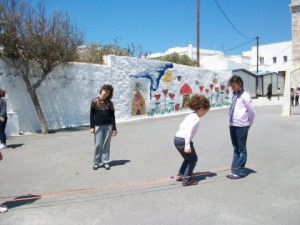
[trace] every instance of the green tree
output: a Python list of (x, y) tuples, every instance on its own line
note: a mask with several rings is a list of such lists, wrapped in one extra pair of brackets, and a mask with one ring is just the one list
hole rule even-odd
[[(77, 47), (83, 43), (83, 33), (78, 30), (76, 26), (72, 24), (68, 16), (56, 10), (50, 17), (45, 11), (44, 1), (38, 2), (37, 6), (33, 7), (27, 0), (0, 0), (0, 4), (2, 8), (0, 12), (1, 29), (0, 38), (0, 45), (4, 48), (0, 55), (4, 61), (17, 69), (19, 75), (22, 76), (37, 113), (41, 128), (42, 133), (48, 133), (48, 128), (36, 91), (49, 74), (57, 65), (77, 60)], [(32, 74), (40, 76), (35, 80), (29, 78)]]
[(148, 52), (144, 53), (143, 48), (139, 45), (134, 45), (133, 43), (125, 48), (121, 47), (120, 44), (120, 39), (116, 37), (113, 44), (104, 44), (106, 45), (95, 44), (95, 43), (84, 46), (80, 48), (80, 56), (78, 60), (78, 61), (88, 63), (102, 64), (104, 63), (103, 58), (103, 56), (107, 55), (128, 56), (142, 58), (140, 57), (145, 57), (150, 53)]
[(157, 58), (158, 60), (171, 62), (173, 63), (185, 65), (190, 66), (197, 66), (197, 62), (196, 60), (192, 60), (190, 57), (185, 54), (183, 55), (179, 55), (178, 53), (174, 52), (175, 53), (168, 54), (164, 56)]

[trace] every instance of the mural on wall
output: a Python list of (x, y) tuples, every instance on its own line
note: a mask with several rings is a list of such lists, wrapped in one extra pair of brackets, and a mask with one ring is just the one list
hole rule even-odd
[(188, 108), (188, 103), (190, 99), (190, 95), (194, 93), (193, 92), (190, 86), (191, 85), (186, 84), (188, 83), (183, 83), (185, 84), (181, 87), (180, 92), (180, 93), (183, 97), (182, 106), (182, 108)]
[(138, 88), (136, 88), (132, 104), (132, 115), (143, 115), (145, 111), (149, 117), (157, 114), (163, 114), (188, 108), (188, 103), (192, 94), (197, 93), (205, 95), (210, 101), (212, 108), (226, 106), (230, 104), (229, 94), (230, 94), (229, 88), (225, 80), (220, 79), (218, 73), (214, 73), (203, 70), (201, 74), (198, 74), (197, 79), (192, 82), (184, 76), (173, 74), (178, 72), (175, 67), (174, 69), (172, 64), (167, 64), (163, 67), (158, 69), (159, 73), (156, 78), (151, 75), (151, 73), (147, 72), (136, 75), (131, 75), (132, 78), (137, 78), (139, 79), (146, 78), (150, 80), (149, 96), (150, 96), (148, 101), (144, 99)]
[(161, 77), (164, 75), (166, 70), (170, 68), (173, 68), (173, 64), (172, 63), (168, 63), (161, 67), (156, 70), (152, 72), (147, 71), (143, 73), (136, 75), (131, 75), (128, 77), (135, 78), (145, 78), (150, 80), (150, 99), (152, 99), (152, 92), (157, 90), (158, 89)]
[(211, 81), (207, 86), (203, 85), (203, 84), (199, 86), (200, 93), (204, 95), (208, 98), (209, 98), (211, 105), (211, 107), (220, 107), (225, 106), (230, 104), (229, 93), (230, 93), (229, 88), (229, 87), (226, 82), (227, 81), (224, 81), (220, 83), (218, 74), (214, 74)]

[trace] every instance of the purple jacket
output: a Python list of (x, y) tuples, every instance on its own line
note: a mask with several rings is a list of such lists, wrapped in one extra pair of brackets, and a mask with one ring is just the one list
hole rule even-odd
[(245, 91), (244, 91), (239, 98), (238, 97), (235, 105), (232, 120), (230, 123), (230, 126), (235, 126), (240, 127), (251, 126), (253, 123), (255, 115), (255, 111), (254, 107), (252, 103), (252, 100), (249, 94)]

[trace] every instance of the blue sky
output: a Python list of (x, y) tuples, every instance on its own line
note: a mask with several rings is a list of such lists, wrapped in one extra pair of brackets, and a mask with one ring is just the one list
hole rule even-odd
[[(85, 43), (112, 44), (117, 37), (120, 41), (121, 47), (126, 47), (132, 43), (136, 46), (139, 45), (143, 47), (144, 52), (150, 51), (151, 53), (164, 52), (169, 48), (176, 47), (186, 47), (190, 41), (196, 48), (196, 0), (45, 0), (47, 13), (57, 9), (68, 14), (73, 22), (84, 31), (85, 37)], [(228, 54), (239, 54), (243, 51), (251, 50), (251, 46), (257, 45), (254, 39), (250, 44), (243, 45), (251, 40), (251, 38), (259, 37), (260, 44), (267, 44), (291, 40), (291, 14), (289, 6), (291, 4), (291, 0), (200, 0), (200, 49), (223, 50)], [(234, 29), (225, 17), (216, 3), (217, 2), (220, 6), (230, 21), (235, 27)], [(241, 45), (242, 47), (227, 51), (225, 51)]]

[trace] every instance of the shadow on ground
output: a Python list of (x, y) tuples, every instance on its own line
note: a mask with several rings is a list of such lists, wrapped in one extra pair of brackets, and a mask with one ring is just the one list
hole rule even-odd
[[(88, 130), (91, 128), (88, 126), (80, 126), (78, 127), (72, 127), (64, 128), (53, 130), (49, 130), (49, 134), (52, 134), (64, 132), (76, 132), (84, 130)], [(41, 134), (41, 132), (37, 132), (40, 134)]]
[(110, 166), (118, 166), (125, 165), (125, 164), (130, 162), (130, 160), (114, 160), (110, 162)]
[(252, 173), (257, 173), (257, 172), (249, 168), (244, 168), (244, 169), (246, 176), (250, 175)]
[(24, 205), (30, 204), (40, 199), (42, 197), (39, 195), (35, 195), (27, 194), (29, 195), (25, 195), (17, 197), (12, 200), (1, 203), (2, 204), (7, 206), (8, 208), (9, 209), (17, 207)]
[(197, 172), (193, 174), (193, 178), (198, 181), (204, 180), (208, 177), (213, 177), (217, 175), (218, 174), (211, 172), (207, 171), (205, 172)]
[(25, 144), (11, 144), (6, 146), (8, 147), (6, 148), (15, 149), (23, 146)]

